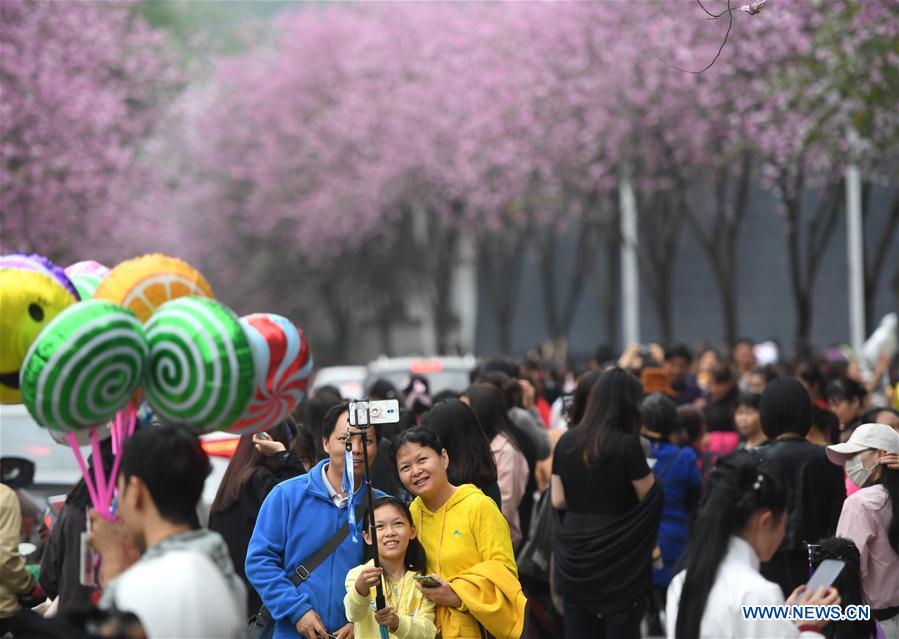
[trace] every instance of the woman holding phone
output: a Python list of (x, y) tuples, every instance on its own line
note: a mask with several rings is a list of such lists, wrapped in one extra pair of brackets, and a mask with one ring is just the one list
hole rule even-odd
[(306, 472), (295, 452), (290, 447), (290, 442), (297, 429), (291, 418), (264, 432), (242, 435), (223, 477), (210, 510), (208, 527), (222, 535), (228, 546), (235, 570), (247, 586), (247, 617), (255, 614), (262, 605), (261, 599), (246, 577), (245, 564), (247, 549), (261, 505), (274, 486), (286, 479), (300, 475)]
[(784, 637), (817, 636), (824, 622), (805, 621), (797, 624), (785, 619), (744, 619), (742, 606), (777, 606), (786, 604), (821, 605), (840, 604), (839, 595), (834, 588), (819, 588), (815, 593), (804, 593), (805, 586), (799, 586), (785, 603), (779, 585), (765, 579), (759, 572), (760, 563), (771, 558), (783, 539), (787, 521), (787, 493), (785, 488), (750, 452), (739, 452), (722, 460), (710, 476), (688, 546), (684, 570), (673, 578), (667, 593), (667, 634), (668, 638), (727, 637)]
[(436, 623), (439, 635), (444, 639), (459, 637), (481, 637), (485, 631), (498, 639), (518, 639), (522, 634), (526, 600), (519, 582), (508, 525), (493, 500), (471, 484), (453, 485), (448, 478), (449, 457), (438, 437), (427, 428), (415, 428), (403, 432), (393, 441), (392, 452), (401, 482), (415, 498), (410, 507), (414, 526), (427, 556), (427, 565), (434, 582), (417, 582), (422, 595), (437, 605)]

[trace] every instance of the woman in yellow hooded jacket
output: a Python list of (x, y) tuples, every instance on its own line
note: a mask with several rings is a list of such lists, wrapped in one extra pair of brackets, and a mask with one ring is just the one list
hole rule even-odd
[(434, 582), (416, 584), (423, 596), (437, 605), (437, 634), (444, 639), (485, 637), (486, 633), (497, 639), (519, 639), (523, 629), (526, 601), (518, 577), (509, 526), (494, 501), (470, 484), (455, 486), (447, 479), (448, 456), (438, 437), (426, 428), (415, 428), (403, 432), (393, 442), (392, 450), (402, 484), (415, 498), (410, 507), (418, 537), (426, 552), (428, 570), (434, 578)]

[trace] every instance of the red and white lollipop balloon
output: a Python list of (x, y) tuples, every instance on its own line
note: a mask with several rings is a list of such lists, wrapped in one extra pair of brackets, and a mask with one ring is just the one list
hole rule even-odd
[(254, 395), (245, 414), (226, 431), (235, 434), (245, 434), (267, 430), (287, 419), (304, 396), (313, 367), (313, 360), (308, 343), (301, 329), (286, 318), (275, 314), (259, 313), (243, 317), (240, 321), (250, 343), (254, 362), (256, 382)]

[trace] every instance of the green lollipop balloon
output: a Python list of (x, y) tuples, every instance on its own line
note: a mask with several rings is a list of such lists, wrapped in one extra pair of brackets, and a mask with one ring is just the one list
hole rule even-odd
[(235, 314), (219, 302), (201, 297), (182, 297), (159, 306), (145, 326), (150, 352), (150, 360), (146, 387), (149, 404), (164, 422), (187, 427), (198, 432), (206, 432), (227, 428), (243, 415), (253, 395), (255, 371), (249, 342)]
[(23, 402), (38, 423), (54, 431), (71, 432), (104, 424), (126, 405), (138, 388), (144, 376), (149, 353), (143, 327), (132, 311), (113, 303), (99, 300), (87, 300), (71, 306), (54, 318), (40, 333), (29, 349), (22, 368), (20, 383)]

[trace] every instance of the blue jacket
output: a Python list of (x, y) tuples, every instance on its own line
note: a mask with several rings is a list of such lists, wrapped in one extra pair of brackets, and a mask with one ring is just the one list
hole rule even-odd
[[(246, 575), (277, 622), (274, 638), (297, 638), (296, 622), (310, 610), (316, 610), (328, 632), (333, 633), (348, 623), (343, 604), (345, 578), (349, 570), (362, 563), (364, 541), (361, 534), (363, 523), (357, 522), (360, 531), (354, 544), (351, 533), (330, 557), (313, 570), (309, 578), (298, 586), (294, 586), (287, 575), (321, 548), (336, 531), (348, 521), (349, 508), (335, 506), (323, 482), (322, 469), (328, 461), (323, 459), (305, 475), (284, 481), (276, 486), (262, 504), (248, 548), (246, 560)], [(353, 496), (352, 509), (367, 497), (363, 488)], [(384, 495), (376, 491), (376, 497)]]
[(652, 440), (652, 456), (657, 460), (652, 469), (657, 481), (662, 485), (664, 496), (664, 505), (658, 533), (658, 544), (661, 551), (664, 564), (663, 569), (654, 569), (652, 577), (653, 584), (660, 587), (667, 587), (674, 575), (676, 566), (686, 548), (689, 535), (689, 518), (688, 503), (691, 491), (697, 497), (701, 480), (695, 452), (689, 447), (679, 448), (671, 443)]

